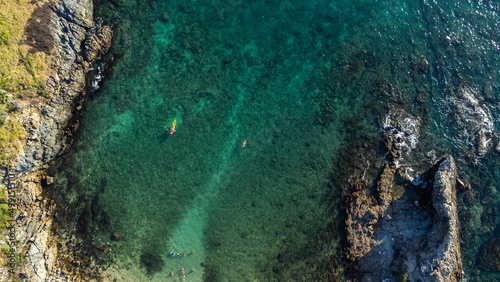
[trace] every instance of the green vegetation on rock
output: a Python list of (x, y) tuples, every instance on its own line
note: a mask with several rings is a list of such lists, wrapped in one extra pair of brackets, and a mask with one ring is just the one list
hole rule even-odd
[(29, 46), (24, 43), (26, 39), (24, 34), (27, 23), (33, 12), (36, 7), (32, 2), (25, 0), (1, 0), (0, 6), (0, 88), (9, 91), (38, 90), (43, 90), (43, 86), (46, 73), (48, 69), (46, 62), (49, 58), (46, 58), (44, 53), (40, 52), (32, 53)]
[(25, 137), (25, 131), (17, 121), (15, 116), (11, 114), (11, 110), (9, 106), (4, 102), (0, 101), (0, 165), (5, 166), (9, 165), (14, 159), (17, 154), (21, 148), (22, 145), (19, 139)]
[(11, 97), (30, 99), (34, 97), (34, 93), (38, 95), (46, 95), (44, 87), (46, 78), (49, 68), (51, 57), (42, 52), (34, 52), (27, 43), (25, 32), (29, 20), (38, 4), (25, 0), (2, 0), (0, 3), (0, 166), (6, 166), (11, 164), (22, 145), (19, 139), (23, 137), (25, 133), (22, 127), (18, 122), (14, 112), (15, 109), (9, 104), (7, 92), (11, 94)]
[(7, 189), (3, 186), (0, 190), (0, 230), (3, 234), (3, 230), (6, 225), (6, 224), (11, 217), (10, 213), (8, 209), (7, 200)]

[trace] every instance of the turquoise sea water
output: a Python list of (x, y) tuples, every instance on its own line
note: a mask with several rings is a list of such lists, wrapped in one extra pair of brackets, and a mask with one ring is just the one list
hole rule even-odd
[[(414, 166), (415, 176), (432, 162), (432, 157), (452, 153), (458, 160), (460, 178), (471, 184), (475, 193), (458, 193), (465, 275), (472, 279), (500, 276), (489, 263), (481, 260), (488, 245), (498, 240), (499, 198), (498, 138), (499, 108), (499, 4), (488, 1), (250, 1), (232, 0), (210, 1), (115, 1), (100, 1), (97, 14), (116, 31), (113, 48), (103, 60), (114, 62), (97, 89), (91, 90), (74, 152), (66, 157), (56, 179), (58, 189), (79, 214), (76, 226), (98, 248), (109, 241), (112, 249), (110, 273), (125, 281), (174, 281), (182, 276), (181, 268), (185, 269), (186, 281), (247, 281), (323, 279), (332, 262), (340, 259), (341, 223), (340, 170), (349, 170), (339, 156), (354, 149), (356, 144), (381, 139), (384, 121), (396, 109), (402, 109), (417, 128), (409, 160)], [(168, 130), (176, 119), (176, 133), (169, 137)], [(110, 240), (117, 233), (120, 240)]]

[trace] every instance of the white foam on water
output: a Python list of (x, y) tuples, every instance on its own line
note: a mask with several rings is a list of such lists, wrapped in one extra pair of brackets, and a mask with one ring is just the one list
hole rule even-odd
[(458, 135), (454, 140), (454, 143), (460, 145), (462, 149), (472, 151), (476, 158), (476, 161), (484, 156), (494, 147), (493, 142), (495, 136), (497, 135), (490, 110), (487, 105), (482, 103), (479, 95), (475, 89), (467, 86), (461, 86), (458, 91), (458, 95), (450, 97), (448, 100), (450, 111), (457, 114), (453, 116), (454, 126)]
[[(98, 66), (97, 69), (97, 73), (91, 82), (91, 89), (94, 91), (98, 89), (99, 88), (99, 84), (102, 80), (102, 70), (101, 66)], [(93, 70), (92, 68), (91, 70)]]
[(386, 129), (390, 128), (391, 122), (390, 114), (388, 114), (385, 119), (382, 126), (384, 128), (382, 129)]
[(468, 87), (464, 87), (463, 89), (462, 87), (462, 93), (464, 97), (469, 103), (469, 104), (473, 106), (477, 106), (479, 103), (478, 99), (476, 97), (475, 99), (475, 94), (474, 90)]
[(394, 113), (389, 113), (386, 117), (383, 123), (383, 128), (390, 131), (396, 141), (398, 141), (394, 143), (403, 150), (407, 154), (417, 147), (419, 137), (420, 119), (408, 116), (398, 121), (394, 122), (392, 121), (391, 117)]

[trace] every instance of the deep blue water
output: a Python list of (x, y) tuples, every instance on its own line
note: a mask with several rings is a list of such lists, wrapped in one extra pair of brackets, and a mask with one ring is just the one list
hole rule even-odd
[[(113, 48), (103, 61), (113, 61), (113, 66), (87, 102), (80, 137), (71, 158), (71, 167), (58, 176), (57, 181), (73, 204), (80, 205), (83, 198), (99, 207), (91, 232), (97, 246), (109, 240), (114, 232), (122, 239), (112, 242), (114, 261), (110, 273), (125, 280), (153, 279), (159, 281), (182, 279), (181, 267), (185, 269), (186, 280), (257, 281), (284, 279), (317, 279), (325, 261), (340, 257), (339, 248), (341, 221), (340, 183), (334, 181), (339, 173), (339, 156), (365, 140), (382, 139), (385, 121), (397, 110), (403, 111), (408, 121), (407, 146), (400, 165), (411, 167), (410, 176), (415, 178), (439, 156), (450, 153), (457, 159), (460, 179), (471, 184), (474, 192), (458, 193), (463, 259), (465, 276), (473, 280), (500, 277), (499, 270), (479, 258), (492, 254), (485, 250), (498, 239), (499, 199), (499, 80), (500, 4), (492, 1), (272, 1), (221, 0), (217, 1), (116, 1), (100, 1), (97, 14), (117, 32)], [(175, 119), (177, 131), (170, 137), (167, 130)]]

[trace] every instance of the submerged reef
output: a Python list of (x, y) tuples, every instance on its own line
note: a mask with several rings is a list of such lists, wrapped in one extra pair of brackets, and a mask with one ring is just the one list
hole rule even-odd
[(500, 271), (500, 236), (496, 236), (487, 241), (481, 250), (480, 261), (481, 266), (485, 268), (490, 271)]
[(148, 275), (152, 275), (162, 270), (165, 264), (165, 262), (161, 255), (157, 253), (146, 251), (141, 254), (140, 261), (141, 259), (141, 265), (146, 268), (146, 271)]

